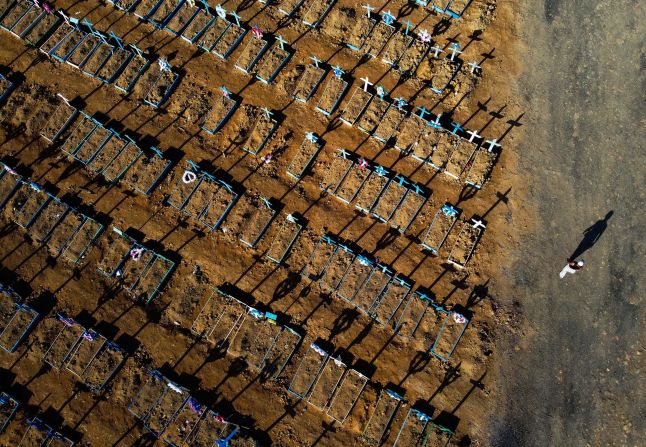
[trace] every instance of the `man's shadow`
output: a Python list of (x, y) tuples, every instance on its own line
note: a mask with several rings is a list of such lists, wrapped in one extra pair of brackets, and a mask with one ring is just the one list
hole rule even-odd
[(608, 222), (613, 214), (612, 210), (606, 214), (605, 218), (597, 221), (590, 227), (583, 231), (583, 238), (577, 247), (569, 258), (570, 260), (574, 260), (596, 244), (608, 226)]

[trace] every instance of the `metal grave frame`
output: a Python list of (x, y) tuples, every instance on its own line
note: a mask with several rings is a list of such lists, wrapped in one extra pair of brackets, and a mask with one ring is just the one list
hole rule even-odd
[[(458, 220), (461, 213), (461, 210), (448, 203), (446, 203), (437, 211), (421, 243), (423, 247), (435, 253), (438, 253), (455, 224)], [(440, 234), (441, 242), (436, 245), (432, 245), (427, 240), (438, 219), (449, 219), (449, 224), (448, 229), (442, 234)]]
[[(313, 342), (304, 354), (298, 367), (294, 373), (288, 387), (288, 391), (299, 398), (304, 399), (308, 397), (310, 391), (329, 358), (329, 354)], [(297, 383), (300, 381), (304, 382), (301, 384)]]
[[(326, 414), (342, 425), (345, 421), (351, 412), (368, 382), (368, 377), (353, 369), (349, 368), (337, 388), (333, 396), (327, 409)], [(348, 388), (348, 393), (345, 392)]]
[(278, 230), (273, 239), (265, 255), (270, 260), (278, 264), (282, 263), (282, 262), (288, 254), (304, 227), (302, 220), (298, 215), (291, 214), (287, 214), (284, 221), (279, 226)]
[[(373, 444), (380, 444), (384, 434), (390, 425), (396, 413), (403, 401), (403, 397), (389, 389), (383, 389), (380, 394), (375, 406), (373, 413), (369, 419), (361, 436), (366, 442)], [(383, 410), (384, 416), (383, 420), (379, 420), (374, 417), (383, 411), (378, 411), (383, 405)]]
[[(54, 369), (58, 371), (65, 365), (74, 348), (82, 336), (86, 329), (71, 318), (70, 318), (61, 313), (56, 315), (63, 326), (51, 343), (44, 355), (44, 361)], [(55, 359), (52, 358), (53, 350), (58, 350), (59, 344), (62, 349), (59, 358)]]
[[(259, 195), (258, 199), (261, 201), (261, 205), (253, 210), (252, 215), (247, 222), (239, 239), (242, 243), (252, 248), (254, 248), (262, 238), (267, 230), (278, 214), (278, 207), (271, 200)], [(262, 224), (262, 220), (257, 234), (247, 234), (246, 230), (251, 228), (257, 219), (262, 219), (266, 217), (266, 221)], [(267, 216), (263, 216), (261, 215), (268, 212)]]

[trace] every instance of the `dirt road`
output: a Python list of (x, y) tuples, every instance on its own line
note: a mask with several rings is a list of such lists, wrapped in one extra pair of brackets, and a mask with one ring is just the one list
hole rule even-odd
[[(495, 420), (493, 446), (642, 446), (646, 427), (646, 388), (644, 380), (644, 276), (642, 267), (644, 258), (644, 164), (643, 89), (644, 8), (636, 2), (572, 2), (546, 0), (544, 5), (524, 0), (521, 28), (528, 49), (526, 73), (520, 83), (520, 93), (526, 95), (526, 138), (518, 153), (533, 185), (531, 196), (539, 201), (537, 227), (516, 256), (513, 282), (521, 294), (512, 298), (520, 301), (531, 329), (524, 340), (508, 339), (501, 359), (502, 407)], [(583, 271), (560, 280), (558, 273), (583, 237), (582, 232), (611, 211), (615, 211), (595, 245), (581, 256), (588, 262)]]

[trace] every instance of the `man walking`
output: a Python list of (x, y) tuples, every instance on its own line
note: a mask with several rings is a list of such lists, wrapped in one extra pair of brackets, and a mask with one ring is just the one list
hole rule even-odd
[(582, 269), (585, 264), (586, 263), (582, 260), (576, 261), (576, 262), (572, 259), (568, 259), (568, 263), (562, 270), (559, 275), (561, 279), (565, 277), (567, 273), (573, 274)]

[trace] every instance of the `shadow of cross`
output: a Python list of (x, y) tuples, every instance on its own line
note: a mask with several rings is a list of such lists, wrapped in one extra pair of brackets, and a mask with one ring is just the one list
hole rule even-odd
[(461, 362), (454, 366), (448, 365), (446, 369), (443, 377), (440, 383), (437, 388), (430, 397), (427, 402), (430, 403), (436, 395), (440, 393), (448, 386), (457, 380), (458, 377), (460, 377), (460, 372)]
[(410, 362), (409, 366), (405, 375), (397, 385), (401, 387), (406, 380), (412, 375), (423, 371), (430, 361), (431, 357), (427, 351), (418, 351)]
[(485, 390), (485, 385), (483, 381), (487, 373), (486, 369), (478, 380), (470, 379), (471, 387), (469, 390), (451, 412), (450, 414), (454, 414), (464, 403), (470, 396), (474, 391), (475, 389), (479, 389), (483, 391)]
[(488, 297), (489, 295), (489, 284), (490, 280), (488, 278), (485, 283), (476, 285), (473, 289), (468, 297), (465, 305), (466, 309), (469, 309)]
[(501, 203), (508, 204), (509, 200), (508, 196), (511, 191), (512, 187), (509, 187), (504, 193), (498, 192), (496, 192), (497, 199), (490, 207), (480, 218), (485, 219), (488, 214)]

